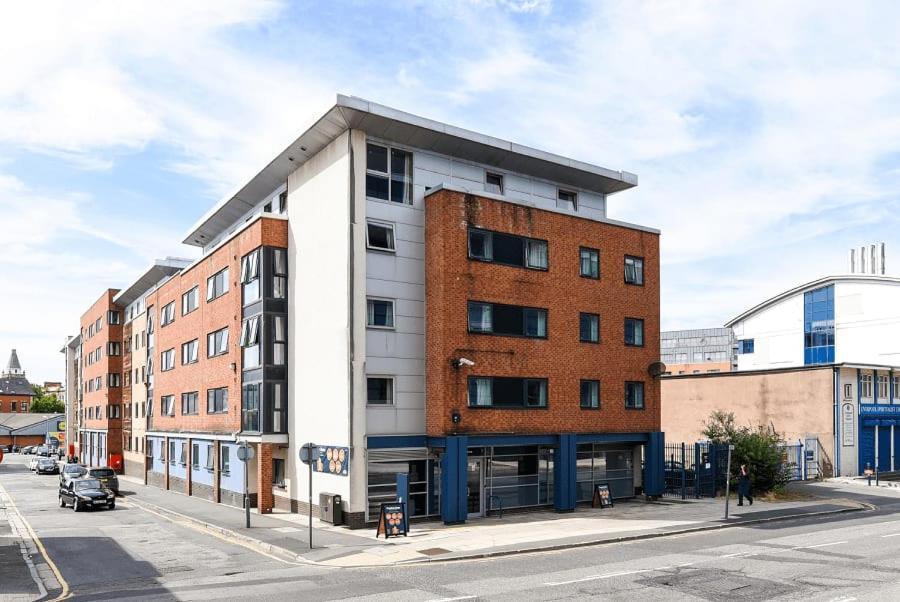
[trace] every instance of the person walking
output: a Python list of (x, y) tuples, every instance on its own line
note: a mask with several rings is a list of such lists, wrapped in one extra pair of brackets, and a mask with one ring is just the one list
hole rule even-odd
[(740, 467), (740, 473), (738, 481), (738, 506), (743, 506), (743, 499), (746, 497), (751, 507), (753, 503), (753, 498), (751, 494), (751, 487), (750, 476), (746, 465), (742, 464)]

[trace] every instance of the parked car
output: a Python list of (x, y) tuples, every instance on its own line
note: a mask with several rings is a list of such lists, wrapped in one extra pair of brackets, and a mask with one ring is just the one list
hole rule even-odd
[(21, 453), (24, 455), (29, 455), (34, 453), (34, 447), (36, 446), (25, 446), (24, 448), (23, 446)]
[(41, 457), (37, 459), (36, 470), (36, 474), (59, 474), (59, 466), (57, 462), (54, 458), (45, 458)]
[(59, 481), (61, 486), (65, 486), (72, 480), (83, 477), (87, 474), (87, 468), (82, 465), (73, 463), (69, 463), (64, 465), (61, 471), (60, 470)]
[(116, 473), (112, 468), (106, 467), (102, 467), (98, 468), (93, 468), (89, 469), (88, 474), (89, 477), (98, 479), (104, 487), (107, 487), (117, 495), (119, 494), (119, 485)]
[(43, 457), (48, 457), (51, 455), (50, 450), (47, 446), (39, 446), (37, 449), (37, 455)]
[(91, 509), (104, 506), (112, 511), (115, 507), (115, 495), (113, 491), (103, 486), (98, 479), (90, 478), (73, 479), (65, 486), (59, 487), (59, 505), (62, 509), (70, 504), (75, 512), (85, 509)]
[(35, 471), (37, 466), (37, 464), (40, 458), (40, 456), (36, 455), (32, 456), (29, 462), (29, 468), (31, 471)]

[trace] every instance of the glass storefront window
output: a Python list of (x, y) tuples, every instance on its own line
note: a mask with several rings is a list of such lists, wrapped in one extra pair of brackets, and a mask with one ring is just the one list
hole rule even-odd
[[(410, 517), (423, 517), (439, 513), (439, 496), (440, 468), (439, 461), (424, 458), (425, 451), (422, 459), (402, 460), (381, 459), (368, 461), (368, 520), (376, 520), (382, 503), (396, 502), (396, 474), (407, 473), (409, 478), (410, 497), (408, 511)], [(407, 453), (400, 450), (398, 455)]]

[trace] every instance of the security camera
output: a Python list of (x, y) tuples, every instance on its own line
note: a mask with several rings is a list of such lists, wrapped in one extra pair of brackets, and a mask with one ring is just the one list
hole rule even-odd
[(466, 367), (470, 367), (475, 366), (475, 362), (466, 358), (460, 358), (451, 360), (451, 365), (455, 368)]

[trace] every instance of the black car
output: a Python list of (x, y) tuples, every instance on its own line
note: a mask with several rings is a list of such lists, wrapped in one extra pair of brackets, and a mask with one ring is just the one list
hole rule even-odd
[(59, 466), (55, 459), (51, 458), (44, 458), (42, 457), (37, 460), (36, 470), (35, 468), (36, 474), (59, 474)]
[(59, 504), (62, 509), (70, 504), (75, 512), (86, 509), (105, 507), (111, 510), (115, 509), (115, 494), (110, 490), (102, 486), (98, 479), (90, 478), (73, 479), (65, 486), (61, 486), (59, 490)]
[(98, 468), (90, 468), (88, 472), (88, 477), (98, 479), (104, 487), (111, 489), (117, 496), (119, 493), (119, 485), (116, 473), (112, 468), (106, 467), (100, 467)]
[(79, 464), (69, 463), (64, 465), (59, 477), (61, 487), (62, 486), (66, 486), (70, 480), (81, 478), (87, 475), (87, 468)]

